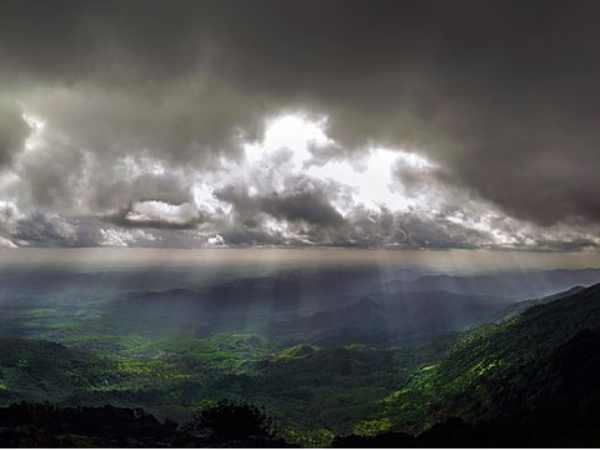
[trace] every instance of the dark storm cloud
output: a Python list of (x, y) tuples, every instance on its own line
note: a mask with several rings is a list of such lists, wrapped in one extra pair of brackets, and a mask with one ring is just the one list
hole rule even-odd
[[(64, 210), (80, 208), (81, 198), (88, 214), (114, 212), (136, 201), (157, 200), (175, 204), (189, 201), (191, 187), (185, 179), (169, 175), (128, 179), (115, 168), (125, 156), (159, 161), (167, 172), (219, 167), (223, 158), (240, 159), (242, 143), (261, 138), (265, 119), (286, 111), (305, 110), (328, 116), (328, 134), (336, 144), (313, 149), (315, 165), (334, 158), (359, 156), (372, 144), (421, 152), (441, 167), (436, 176), (444, 185), (463, 188), (469, 195), (499, 206), (510, 216), (546, 227), (562, 225), (591, 226), (600, 219), (599, 178), (600, 58), (600, 5), (594, 1), (371, 1), (367, 0), (291, 1), (50, 1), (4, 1), (0, 6), (0, 78), (7, 101), (42, 117), (56, 136), (46, 153), (27, 159), (14, 169), (24, 181), (11, 194), (26, 206)], [(352, 223), (331, 205), (331, 198), (315, 190), (251, 199), (221, 190), (220, 197), (231, 202), (244, 227), (260, 235), (261, 214), (289, 221), (314, 239), (358, 241), (382, 230), (358, 214)], [(0, 106), (0, 165), (8, 166), (21, 151), (30, 131), (15, 108)], [(440, 245), (475, 245), (479, 237), (461, 238), (459, 231), (447, 232), (452, 222), (444, 222), (446, 237), (434, 239), (425, 232), (412, 238), (419, 242), (436, 242)], [(396, 171), (409, 194), (427, 189), (421, 175), (407, 168)], [(339, 227), (336, 237), (326, 225)]]
[(298, 192), (285, 197), (276, 196), (272, 198), (266, 198), (259, 200), (264, 211), (277, 218), (281, 218), (290, 221), (295, 221), (302, 220), (315, 225), (333, 226), (341, 224), (344, 220), (340, 213), (335, 210), (328, 202), (325, 196), (319, 192)]
[(34, 213), (29, 217), (17, 220), (13, 238), (19, 241), (26, 241), (27, 245), (31, 245), (43, 247), (50, 246), (75, 246), (77, 241), (76, 233), (71, 224), (57, 217), (41, 213)]
[(117, 207), (127, 211), (131, 209), (131, 205), (137, 202), (154, 201), (165, 203), (171, 205), (180, 205), (192, 200), (190, 183), (184, 178), (173, 174), (149, 174), (145, 173), (138, 176), (130, 176), (129, 180), (111, 179), (102, 179), (100, 174), (94, 184), (93, 196), (91, 201), (96, 210), (114, 211)]
[(231, 185), (223, 188), (215, 193), (215, 197), (222, 201), (230, 203), (240, 217), (240, 221), (249, 225), (257, 224), (261, 219), (257, 217), (261, 214), (266, 214), (278, 219), (282, 219), (292, 222), (302, 221), (310, 225), (323, 226), (337, 226), (344, 223), (344, 218), (330, 203), (325, 193), (317, 188), (310, 186), (305, 190), (296, 188), (292, 192), (276, 193), (269, 195), (249, 195), (247, 186), (239, 185)]
[(11, 163), (14, 155), (20, 152), (23, 148), (27, 137), (30, 131), (29, 127), (22, 116), (22, 112), (15, 105), (0, 103), (0, 168)]

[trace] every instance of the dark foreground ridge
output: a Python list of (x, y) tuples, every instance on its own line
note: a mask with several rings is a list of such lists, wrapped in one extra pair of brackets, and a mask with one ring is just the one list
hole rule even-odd
[(600, 442), (600, 418), (597, 414), (587, 417), (556, 411), (523, 411), (500, 418), (471, 425), (456, 417), (435, 425), (427, 431), (415, 437), (404, 433), (386, 433), (372, 437), (351, 436), (334, 439), (332, 446), (338, 448), (538, 448), (597, 448)]
[(199, 411), (191, 422), (181, 426), (170, 420), (162, 422), (140, 409), (120, 408), (108, 405), (103, 407), (60, 408), (48, 403), (29, 403), (23, 402), (0, 409), (0, 444), (3, 448), (20, 447), (38, 448), (105, 447), (124, 447), (128, 448), (147, 447), (169, 448), (174, 447), (249, 447), (253, 448), (286, 447), (286, 442), (276, 437), (272, 423), (260, 410), (252, 406), (224, 401), (215, 406)]
[[(24, 402), (0, 409), (0, 446), (4, 448), (70, 448), (113, 447), (136, 448), (142, 447), (175, 448), (215, 447), (220, 448), (257, 448), (294, 447), (277, 436), (276, 428), (268, 417), (255, 407), (226, 401), (199, 412), (191, 422), (181, 426), (169, 420), (162, 422), (140, 409), (119, 408), (108, 405), (104, 407), (60, 408), (48, 403), (29, 404)], [(597, 411), (587, 416), (557, 411), (524, 411), (477, 424), (469, 424), (455, 417), (437, 425), (415, 437), (404, 433), (386, 433), (372, 437), (351, 436), (334, 438), (333, 448), (349, 448), (372, 447), (387, 448), (510, 447), (597, 447), (600, 440), (600, 416)]]

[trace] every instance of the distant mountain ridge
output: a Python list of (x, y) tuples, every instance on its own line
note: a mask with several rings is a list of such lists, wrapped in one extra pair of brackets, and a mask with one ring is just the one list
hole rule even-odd
[[(411, 337), (426, 335), (434, 335), (460, 331), (472, 326), (493, 320), (496, 313), (511, 304), (506, 301), (493, 300), (441, 291), (434, 292), (407, 292), (400, 294), (376, 295), (372, 297), (365, 297), (347, 306), (330, 309), (279, 323), (279, 329), (288, 333), (295, 333), (306, 339), (322, 339), (333, 334), (342, 340), (356, 339), (357, 332), (363, 339), (369, 336), (378, 338)], [(347, 335), (345, 339), (340, 335)]]
[(479, 295), (499, 297), (515, 300), (538, 298), (567, 290), (576, 285), (589, 286), (600, 282), (600, 269), (589, 269), (567, 270), (562, 269), (542, 271), (501, 272), (491, 274), (457, 275), (426, 275), (411, 281), (390, 281), (383, 287), (389, 292), (432, 291), (439, 290), (468, 295)]
[(579, 293), (585, 290), (586, 288), (582, 286), (575, 286), (565, 291), (537, 299), (519, 301), (500, 311), (498, 317), (499, 320), (510, 318), (522, 313), (528, 309), (536, 306), (553, 302)]

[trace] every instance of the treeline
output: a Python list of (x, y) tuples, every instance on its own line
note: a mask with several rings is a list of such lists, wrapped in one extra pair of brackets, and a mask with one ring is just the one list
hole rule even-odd
[[(111, 406), (97, 407), (60, 408), (48, 403), (18, 403), (0, 409), (0, 446), (14, 448), (124, 447), (187, 448), (205, 447), (236, 448), (265, 448), (293, 446), (277, 436), (277, 430), (273, 423), (261, 410), (249, 405), (224, 401), (216, 405), (199, 411), (192, 421), (181, 426), (170, 420), (162, 422), (140, 409), (119, 408)], [(570, 412), (548, 411), (526, 411), (473, 425), (454, 418), (436, 425), (416, 437), (402, 433), (387, 433), (371, 437), (351, 436), (335, 438), (331, 446), (339, 448), (374, 447), (404, 448), (491, 447), (598, 447), (600, 443), (600, 415), (595, 412), (584, 416)]]
[(128, 448), (151, 447), (165, 448), (226, 447), (252, 447), (256, 448), (277, 447), (287, 447), (287, 443), (276, 437), (272, 422), (261, 410), (249, 405), (223, 401), (216, 405), (199, 411), (191, 421), (181, 426), (170, 420), (162, 422), (140, 409), (121, 408), (112, 406), (94, 407), (60, 408), (49, 403), (17, 403), (0, 409), (0, 446), (4, 448), (23, 448), (124, 447)]

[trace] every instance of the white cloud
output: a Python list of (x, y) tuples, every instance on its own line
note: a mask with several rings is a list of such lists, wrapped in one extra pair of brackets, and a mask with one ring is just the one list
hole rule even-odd
[(8, 239), (0, 236), (0, 248), (6, 248), (13, 249), (18, 248), (18, 246)]
[(160, 223), (165, 225), (182, 226), (191, 223), (197, 219), (197, 210), (191, 205), (187, 203), (179, 205), (175, 205), (160, 201), (151, 200), (138, 202), (133, 204), (130, 211), (126, 214), (125, 219), (132, 225), (136, 224), (141, 226), (153, 223)]
[(156, 237), (153, 235), (142, 230), (127, 230), (111, 228), (107, 229), (100, 229), (101, 240), (98, 243), (99, 246), (110, 247), (126, 247), (139, 245), (141, 241), (155, 241)]
[(210, 246), (221, 247), (226, 245), (224, 238), (221, 235), (217, 234), (217, 235), (209, 237), (207, 240), (207, 242)]

